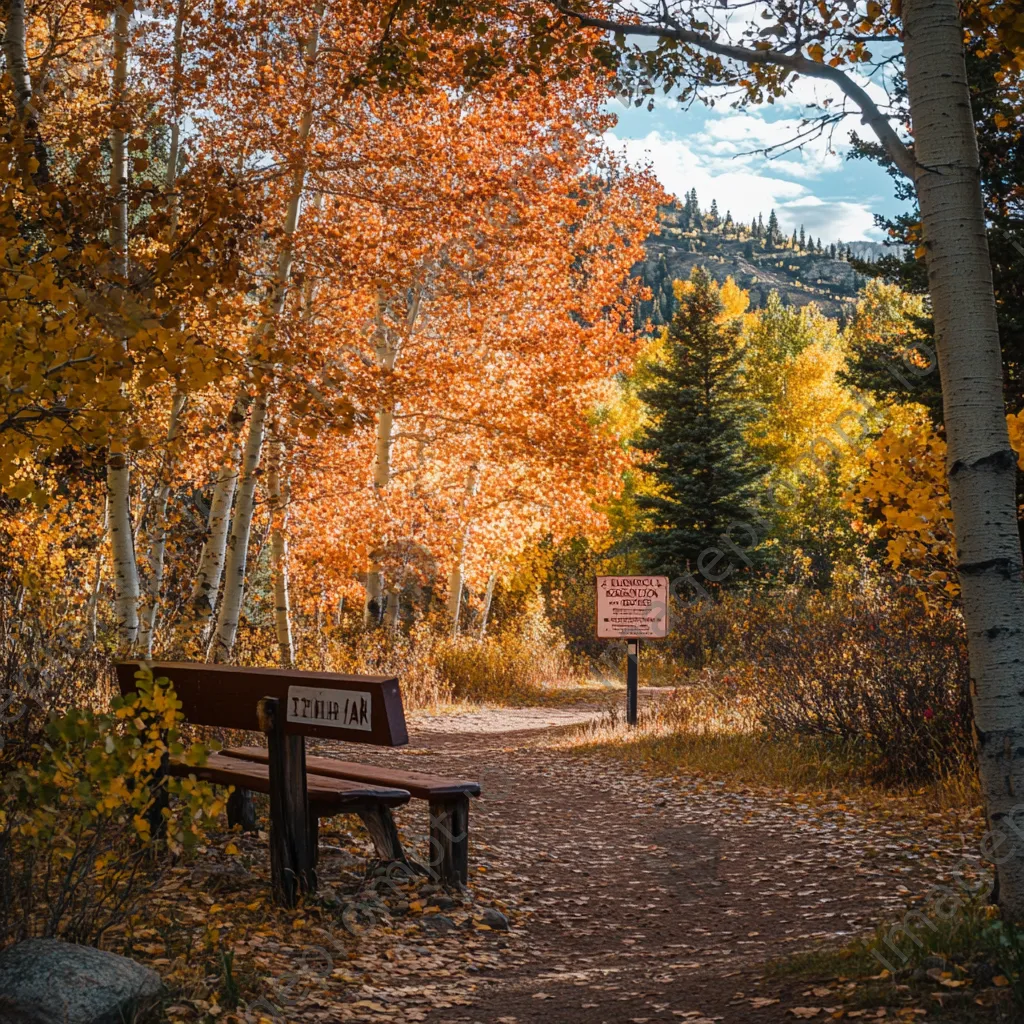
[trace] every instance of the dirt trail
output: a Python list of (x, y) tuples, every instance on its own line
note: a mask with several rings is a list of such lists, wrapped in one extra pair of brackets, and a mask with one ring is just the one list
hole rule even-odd
[[(943, 823), (871, 820), (828, 801), (812, 806), (699, 781), (658, 779), (609, 759), (553, 749), (544, 742), (551, 730), (599, 715), (600, 707), (564, 709), (531, 708), (415, 718), (407, 751), (357, 751), (362, 759), (482, 778), (485, 795), (471, 809), (471, 883), (478, 901), (503, 900), (512, 908), (513, 931), (491, 936), (503, 949), (502, 967), (483, 966), (476, 975), (469, 1006), (433, 1009), (429, 1022), (522, 1024), (533, 1021), (600, 1023), (686, 1021), (690, 1024), (792, 1021), (791, 1007), (819, 1008), (822, 1021), (843, 1004), (843, 988), (817, 989), (763, 980), (763, 964), (796, 951), (837, 943), (897, 914), (910, 894), (926, 895), (962, 854), (959, 838), (943, 834)], [(435, 940), (457, 949), (457, 937)]]

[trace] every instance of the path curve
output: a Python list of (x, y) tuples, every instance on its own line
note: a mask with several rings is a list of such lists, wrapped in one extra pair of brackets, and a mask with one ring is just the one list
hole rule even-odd
[[(948, 873), (961, 847), (938, 823), (872, 820), (834, 801), (816, 806), (697, 780), (657, 778), (603, 756), (582, 755), (547, 744), (551, 733), (601, 715), (601, 706), (567, 709), (529, 708), (412, 716), (409, 749), (390, 751), (346, 748), (346, 756), (482, 779), (485, 794), (471, 808), (472, 887), (476, 900), (510, 908), (512, 932), (493, 936), (504, 957), (481, 968), (467, 996), (470, 1005), (435, 1008), (426, 1019), (445, 1024), (555, 1022), (562, 1024), (636, 1024), (681, 1020), (691, 1024), (771, 1024), (792, 1019), (791, 1007), (819, 1008), (822, 1021), (843, 1004), (842, 986), (802, 990), (764, 980), (765, 961), (824, 944), (839, 944), (900, 912), (910, 892), (923, 895)], [(457, 937), (436, 940), (458, 949)], [(403, 820), (416, 818), (416, 809), (404, 809)]]

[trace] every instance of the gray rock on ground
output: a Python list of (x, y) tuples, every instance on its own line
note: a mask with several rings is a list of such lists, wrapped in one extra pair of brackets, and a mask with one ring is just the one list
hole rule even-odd
[(156, 972), (129, 959), (109, 952), (52, 939), (25, 940), (0, 953), (0, 1024), (129, 1024), (137, 1011), (156, 999), (163, 986)]
[(488, 908), (483, 911), (483, 922), (493, 930), (500, 931), (508, 931), (510, 927), (507, 917), (501, 912), (494, 908)]

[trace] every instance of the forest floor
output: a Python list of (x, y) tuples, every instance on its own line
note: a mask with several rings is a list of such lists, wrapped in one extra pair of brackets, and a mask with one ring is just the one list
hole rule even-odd
[[(974, 1020), (973, 994), (962, 1015), (947, 1016), (942, 1004), (965, 996), (936, 984), (926, 993), (888, 986), (892, 998), (861, 1003), (858, 987), (827, 969), (817, 978), (771, 970), (772, 962), (842, 946), (883, 922), (892, 922), (944, 882), (964, 855), (976, 863), (977, 840), (940, 815), (857, 807), (826, 794), (815, 801), (782, 792), (762, 792), (684, 776), (660, 778), (601, 754), (577, 751), (563, 741), (566, 730), (603, 714), (612, 695), (577, 706), (472, 710), (411, 716), (411, 745), (395, 751), (317, 742), (317, 752), (335, 752), (394, 765), (481, 779), (484, 795), (471, 806), (470, 892), (461, 898), (415, 882), (407, 889), (370, 897), (347, 833), (325, 834), (321, 859), (322, 911), (300, 913), (291, 933), (276, 925), (231, 931), (237, 967), (269, 1000), (249, 1020), (316, 1021), (426, 1021), (430, 1024), (529, 1024), (613, 1024), (678, 1021), (690, 1024), (769, 1024), (797, 1019)], [(412, 849), (425, 828), (426, 809), (415, 803), (398, 811), (399, 824)], [(244, 840), (252, 858), (263, 861), (266, 841)], [(1000, 1010), (983, 1019), (1013, 1019)], [(252, 872), (262, 877), (266, 866), (254, 862)], [(352, 910), (357, 889), (363, 910)]]

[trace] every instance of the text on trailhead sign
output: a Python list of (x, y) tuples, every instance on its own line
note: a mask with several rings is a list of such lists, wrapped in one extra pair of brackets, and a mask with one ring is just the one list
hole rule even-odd
[(669, 579), (663, 576), (598, 576), (597, 581), (597, 636), (608, 638), (665, 638), (668, 634), (668, 609)]

